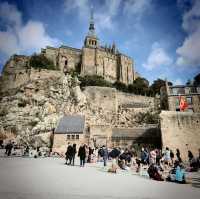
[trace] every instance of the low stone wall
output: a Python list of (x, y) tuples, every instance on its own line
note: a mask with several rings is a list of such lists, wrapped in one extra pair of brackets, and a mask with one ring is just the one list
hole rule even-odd
[(130, 106), (132, 108), (154, 108), (154, 98), (152, 97), (148, 97), (139, 95), (129, 94), (130, 93), (117, 92), (117, 96), (118, 104), (122, 106)]
[(175, 152), (177, 148), (180, 150), (182, 159), (187, 161), (187, 154), (188, 150), (191, 150), (194, 155), (197, 156), (198, 154), (198, 150), (200, 147), (200, 113), (181, 112), (169, 111), (162, 111), (160, 115), (161, 119), (161, 128), (162, 140), (163, 148), (167, 147), (167, 146)]

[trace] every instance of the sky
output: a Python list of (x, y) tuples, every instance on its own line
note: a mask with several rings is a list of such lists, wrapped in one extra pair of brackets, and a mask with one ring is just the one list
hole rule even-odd
[(114, 42), (117, 48), (121, 53), (126, 54), (134, 60), (134, 67), (137, 72), (151, 83), (158, 78), (166, 79), (176, 85), (184, 84), (200, 72), (200, 0), (55, 0), (0, 0), (0, 72), (5, 63), (12, 54), (20, 54), (29, 55), (40, 52), (41, 48), (45, 48), (48, 45), (58, 47), (61, 45), (65, 45), (77, 48), (82, 48), (84, 39), (88, 32), (90, 13), (93, 7), (96, 33), (102, 46), (106, 45), (109, 46)]

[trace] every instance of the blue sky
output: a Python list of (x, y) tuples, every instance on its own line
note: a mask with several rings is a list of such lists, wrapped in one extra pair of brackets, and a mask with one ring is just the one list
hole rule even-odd
[(40, 49), (47, 45), (58, 46), (62, 44), (78, 48), (82, 48), (84, 39), (88, 31), (90, 11), (93, 6), (94, 13), (96, 32), (100, 40), (101, 45), (111, 45), (114, 41), (119, 51), (128, 55), (134, 60), (136, 71), (151, 82), (158, 78), (166, 78), (176, 84), (183, 84), (200, 72), (200, 0), (55, 0), (0, 0), (0, 66), (1, 70), (7, 59), (13, 54), (25, 54), (29, 55), (35, 52), (40, 52)]

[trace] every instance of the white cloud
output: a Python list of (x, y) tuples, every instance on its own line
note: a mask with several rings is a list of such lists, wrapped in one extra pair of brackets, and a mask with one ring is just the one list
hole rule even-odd
[(89, 1), (87, 0), (65, 0), (64, 3), (65, 10), (66, 12), (70, 12), (75, 9), (75, 10), (77, 9), (78, 10), (78, 14), (82, 17), (88, 16), (90, 10)]
[(29, 21), (24, 25), (23, 26), (22, 21), (21, 14), (14, 5), (11, 5), (6, 2), (0, 4), (0, 19), (4, 21), (3, 22), (5, 25), (6, 30), (4, 31), (0, 31), (0, 52), (4, 54), (5, 56), (9, 56), (15, 53), (26, 53), (27, 51), (31, 52), (38, 51), (47, 45), (53, 45), (51, 46), (57, 45), (59, 41), (56, 39), (50, 37), (46, 32), (43, 23), (36, 21)]
[(173, 61), (167, 53), (159, 44), (160, 43), (155, 42), (152, 46), (151, 52), (150, 53), (147, 59), (147, 60), (143, 65), (143, 67), (147, 69), (148, 70), (153, 70), (153, 69), (158, 67), (161, 66), (167, 66), (171, 64), (172, 64)]
[(185, 32), (189, 34), (188, 35), (185, 39), (182, 45), (176, 51), (179, 57), (177, 59), (176, 64), (180, 66), (200, 66), (200, 54), (199, 56), (200, 48), (200, 1), (198, 0), (194, 0), (194, 2), (192, 8), (183, 15), (183, 19), (182, 26)]
[[(114, 29), (115, 25), (115, 21), (114, 18), (117, 14), (119, 10), (120, 4), (123, 1), (121, 0), (105, 0), (104, 4), (103, 4), (97, 8), (99, 9), (94, 9), (95, 27), (96, 25), (97, 31), (105, 29), (111, 30)], [(65, 0), (64, 4), (65, 8), (65, 10), (67, 13), (72, 11), (73, 10), (77, 10), (78, 16), (82, 19), (89, 21), (90, 14), (91, 10), (92, 4), (90, 4), (89, 0)]]
[(105, 4), (101, 9), (101, 11), (97, 12), (96, 17), (96, 21), (98, 31), (99, 30), (106, 29), (110, 30), (109, 29), (113, 30), (115, 27), (115, 22), (114, 18), (117, 14), (118, 13), (121, 1), (122, 0), (106, 0)]
[(124, 9), (124, 13), (126, 13), (130, 15), (137, 15), (138, 18), (140, 18), (145, 11), (151, 7), (152, 0), (127, 0), (126, 2), (125, 0)]
[(174, 85), (183, 85), (183, 81), (179, 78), (174, 81)]
[(13, 25), (11, 26), (19, 27), (21, 24), (21, 14), (14, 5), (11, 5), (6, 2), (0, 4), (0, 16), (4, 23), (5, 22), (9, 24), (7, 25)]
[(21, 48), (25, 50), (32, 49), (39, 49), (48, 45), (53, 45), (57, 43), (58, 42), (57, 40), (50, 37), (45, 31), (44, 25), (43, 24), (39, 22), (30, 21), (23, 27), (22, 27), (18, 33), (19, 35), (19, 39)]

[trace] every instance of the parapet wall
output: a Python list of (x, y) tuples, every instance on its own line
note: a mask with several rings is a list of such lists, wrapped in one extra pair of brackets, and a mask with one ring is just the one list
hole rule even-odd
[(191, 150), (194, 155), (197, 156), (198, 154), (198, 150), (200, 147), (200, 113), (181, 112), (171, 111), (162, 111), (160, 115), (161, 119), (161, 131), (163, 148), (168, 147), (174, 151), (175, 153), (177, 148), (180, 150), (182, 158), (187, 161), (187, 154), (188, 150)]
[(138, 95), (130, 94), (121, 92), (117, 92), (117, 94), (118, 104), (122, 106), (122, 107), (128, 105), (133, 108), (154, 108), (154, 99), (153, 97), (149, 97)]
[(140, 96), (138, 95), (130, 94), (117, 91), (115, 88), (104, 87), (92, 86), (87, 86), (89, 87), (85, 87), (84, 93), (91, 104), (97, 107), (101, 107), (104, 111), (108, 111), (117, 112), (120, 105), (121, 107), (122, 108), (133, 108), (145, 110), (154, 109), (155, 104), (154, 99), (153, 97)]

